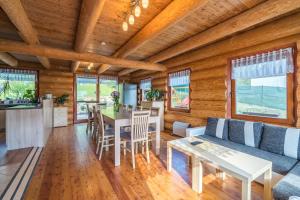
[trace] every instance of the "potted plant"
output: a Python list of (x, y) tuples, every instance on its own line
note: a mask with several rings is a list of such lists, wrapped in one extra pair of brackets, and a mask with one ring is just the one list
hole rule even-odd
[(23, 95), (23, 99), (29, 100), (31, 103), (37, 103), (37, 100), (35, 94), (35, 90), (26, 90), (25, 94)]
[(55, 102), (57, 105), (58, 106), (63, 106), (65, 103), (66, 102), (68, 101), (69, 95), (70, 94), (64, 94), (56, 98)]
[(146, 93), (146, 97), (147, 101), (155, 101), (155, 100), (159, 101), (163, 100), (164, 94), (164, 92), (160, 90), (156, 89), (152, 89)]

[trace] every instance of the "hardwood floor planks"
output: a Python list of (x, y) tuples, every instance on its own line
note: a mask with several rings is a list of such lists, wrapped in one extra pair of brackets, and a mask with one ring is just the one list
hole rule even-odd
[[(217, 179), (213, 172), (216, 171), (211, 167), (204, 164), (203, 194), (198, 194), (191, 190), (191, 171), (187, 157), (181, 153), (176, 151), (173, 152), (173, 164), (174, 170), (169, 174), (166, 169), (166, 141), (177, 138), (166, 133), (162, 133), (162, 145), (160, 157), (156, 157), (151, 151), (150, 157), (151, 163), (148, 165), (143, 155), (139, 153), (136, 157), (136, 169), (133, 170), (131, 164), (131, 155), (121, 156), (121, 167), (114, 167), (113, 160), (113, 149), (111, 148), (109, 152), (105, 152), (100, 162), (95, 154), (95, 143), (85, 134), (85, 125), (76, 125), (67, 127), (55, 129), (53, 134), (50, 137), (47, 145), (42, 155), (31, 182), (25, 195), (25, 199), (33, 200), (38, 199), (114, 199), (128, 200), (135, 199), (151, 200), (164, 199), (220, 199), (229, 200), (241, 198), (241, 182), (236, 179), (229, 177), (224, 181)], [(263, 189), (261, 185), (254, 183), (252, 186), (252, 199), (262, 199)]]

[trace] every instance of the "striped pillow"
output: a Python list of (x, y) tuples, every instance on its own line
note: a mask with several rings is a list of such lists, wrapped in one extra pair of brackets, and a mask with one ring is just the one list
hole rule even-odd
[(213, 118), (209, 117), (207, 123), (206, 129), (205, 130), (205, 134), (208, 135), (222, 139), (227, 140), (228, 140), (228, 120), (223, 118)]
[(283, 155), (297, 159), (300, 159), (300, 129), (292, 128), (279, 127), (277, 126), (265, 125), (260, 148), (267, 151), (278, 154)]
[(259, 147), (260, 142), (263, 128), (263, 124), (259, 122), (255, 122), (236, 120), (232, 120), (232, 118), (229, 122), (229, 140), (238, 143), (253, 147)]

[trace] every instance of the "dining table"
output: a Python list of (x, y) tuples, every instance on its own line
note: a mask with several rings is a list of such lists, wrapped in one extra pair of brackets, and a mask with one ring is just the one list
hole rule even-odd
[[(114, 155), (114, 162), (115, 166), (120, 166), (121, 144), (121, 128), (131, 126), (131, 114), (132, 112), (127, 109), (120, 108), (117, 112), (113, 107), (101, 107), (101, 114), (102, 112), (104, 122), (114, 127), (115, 134)], [(152, 145), (152, 148), (157, 156), (160, 152), (160, 116), (151, 114), (149, 120), (148, 124), (155, 124), (155, 141)]]

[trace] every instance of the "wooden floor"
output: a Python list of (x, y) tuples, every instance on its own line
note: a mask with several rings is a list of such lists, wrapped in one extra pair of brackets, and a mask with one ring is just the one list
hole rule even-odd
[(32, 148), (27, 148), (18, 150), (14, 150), (8, 151), (6, 147), (5, 134), (4, 132), (0, 132), (0, 196), (10, 182), (20, 166), (23, 162), (27, 156), (31, 149)]
[[(52, 134), (37, 166), (31, 182), (25, 195), (25, 199), (33, 200), (36, 199), (51, 199), (55, 200), (64, 199), (110, 199), (173, 199), (225, 199), (227, 200), (240, 199), (241, 187), (241, 182), (233, 178), (228, 177), (225, 181), (218, 180), (212, 172), (215, 170), (210, 167), (205, 167), (205, 175), (204, 180), (203, 193), (199, 195), (191, 190), (191, 172), (186, 157), (182, 154), (178, 152), (174, 152), (173, 156), (173, 165), (175, 169), (170, 174), (166, 170), (166, 141), (175, 138), (165, 133), (162, 134), (162, 146), (160, 158), (151, 153), (151, 164), (147, 165), (146, 161), (142, 155), (137, 155), (137, 167), (134, 171), (131, 166), (131, 159), (130, 154), (121, 157), (121, 167), (114, 167), (113, 162), (113, 149), (106, 153), (100, 162), (95, 155), (95, 144), (85, 135), (85, 125), (77, 125), (64, 128), (58, 128), (54, 130), (54, 134)], [(262, 199), (263, 189), (261, 185), (254, 183), (252, 186), (252, 199)]]

